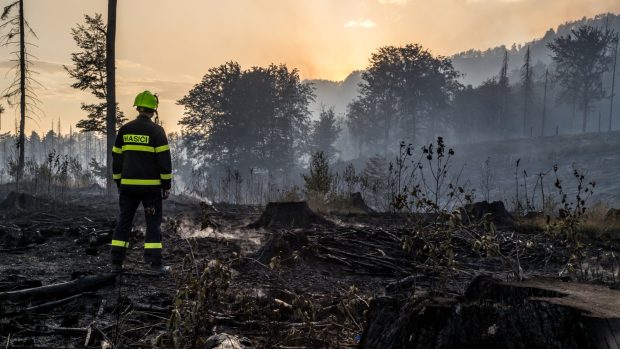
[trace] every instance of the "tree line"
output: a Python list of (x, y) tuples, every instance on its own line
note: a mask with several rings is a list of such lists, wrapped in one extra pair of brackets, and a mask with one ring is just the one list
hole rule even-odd
[[(449, 58), (433, 55), (428, 49), (416, 44), (382, 47), (371, 55), (368, 66), (362, 74), (358, 97), (348, 105), (346, 114), (339, 118), (324, 109), (313, 128), (309, 123), (307, 105), (314, 97), (311, 87), (302, 85), (295, 70), (290, 71), (284, 66), (273, 66), (242, 71), (238, 64), (233, 62), (212, 69), (179, 103), (185, 107), (185, 115), (180, 123), (194, 160), (212, 167), (251, 168), (259, 167), (268, 170), (280, 170), (303, 163), (316, 151), (324, 151), (332, 161), (337, 153), (334, 143), (344, 126), (358, 157), (367, 157), (379, 153), (385, 156), (396, 150), (400, 140), (421, 145), (443, 135), (462, 142), (543, 136), (557, 134), (557, 124), (579, 124), (582, 132), (586, 132), (592, 120), (593, 106), (599, 107), (599, 130), (612, 131), (614, 88), (618, 49), (618, 34), (612, 30), (583, 25), (547, 44), (553, 62), (548, 66), (533, 62), (528, 47), (519, 72), (509, 72), (508, 52), (505, 53), (497, 74), (476, 87), (462, 85), (459, 80), (462, 74), (454, 68)], [(287, 75), (294, 87), (283, 93), (277, 77)], [(610, 105), (608, 110), (600, 107), (605, 101)], [(607, 125), (600, 125), (604, 117)]]

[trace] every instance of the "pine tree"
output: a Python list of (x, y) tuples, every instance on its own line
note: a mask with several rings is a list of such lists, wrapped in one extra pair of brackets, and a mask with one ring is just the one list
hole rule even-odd
[[(79, 121), (76, 126), (85, 132), (94, 131), (106, 134), (107, 118), (106, 112), (107, 106), (107, 97), (106, 42), (107, 27), (104, 23), (100, 13), (93, 16), (85, 15), (84, 24), (79, 24), (71, 30), (73, 38), (80, 51), (70, 55), (75, 66), (71, 67), (64, 66), (65, 70), (77, 81), (70, 86), (76, 89), (83, 90), (89, 90), (92, 95), (102, 101), (98, 103), (82, 103), (81, 109), (87, 112), (86, 118)], [(117, 111), (118, 117), (116, 123), (117, 129), (125, 120), (124, 115), (120, 111), (117, 104)]]

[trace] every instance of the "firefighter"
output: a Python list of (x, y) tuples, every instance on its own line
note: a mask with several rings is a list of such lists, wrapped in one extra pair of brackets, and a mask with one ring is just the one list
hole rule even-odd
[(151, 120), (158, 109), (158, 97), (149, 91), (144, 91), (136, 96), (134, 104), (139, 114), (136, 119), (123, 125), (119, 130), (113, 149), (113, 177), (119, 190), (119, 199), (120, 213), (111, 243), (111, 252), (112, 272), (120, 273), (129, 243), (129, 235), (136, 210), (141, 202), (144, 209), (146, 225), (146, 233), (144, 245), (144, 258), (150, 269), (158, 273), (164, 273), (169, 269), (162, 264), (162, 243), (160, 226), (162, 219), (162, 199), (167, 199), (170, 193), (172, 175), (171, 170), (171, 155), (165, 132), (161, 126)]

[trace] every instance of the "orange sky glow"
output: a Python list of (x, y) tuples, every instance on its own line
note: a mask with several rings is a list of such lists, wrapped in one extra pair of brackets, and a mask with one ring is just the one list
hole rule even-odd
[[(225, 1), (207, 0), (119, 0), (117, 35), (117, 93), (121, 108), (129, 118), (134, 115), (131, 105), (135, 94), (146, 88), (161, 95), (160, 115), (168, 131), (179, 131), (177, 123), (184, 110), (174, 103), (197, 83), (209, 68), (231, 60), (237, 61), (245, 68), (273, 63), (284, 63), (299, 70), (303, 79), (343, 80), (351, 71), (365, 68), (371, 53), (380, 46), (419, 43), (436, 54), (449, 55), (472, 48), (483, 49), (504, 44), (521, 43), (540, 37), (549, 29), (567, 21), (609, 12), (620, 13), (620, 1), (616, 0), (229, 0)], [(72, 82), (61, 66), (71, 64), (70, 54), (77, 50), (70, 34), (71, 28), (82, 22), (84, 14), (105, 13), (107, 0), (25, 0), (25, 15), (38, 36), (31, 51), (38, 59), (34, 67), (39, 73), (37, 80), (44, 86), (36, 88), (42, 112), (28, 123), (27, 130), (43, 133), (60, 118), (64, 133), (84, 115), (79, 103), (93, 101), (89, 95), (75, 90), (69, 86)], [(4, 89), (11, 81), (12, 75), (6, 73), (11, 64), (11, 48), (3, 47), (0, 51), (0, 88)], [(2, 116), (2, 133), (13, 130), (17, 110), (1, 100), (7, 110)], [(0, 7), (13, 1), (1, 0)]]

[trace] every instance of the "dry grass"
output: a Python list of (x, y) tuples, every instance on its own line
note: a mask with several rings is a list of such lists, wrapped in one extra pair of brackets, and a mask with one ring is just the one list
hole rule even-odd
[[(583, 236), (613, 240), (620, 240), (620, 219), (611, 219), (606, 217), (610, 208), (605, 204), (599, 202), (589, 208), (579, 224), (577, 232)], [(550, 231), (550, 225), (560, 222), (557, 217), (552, 217), (548, 223), (545, 215), (529, 218), (522, 217), (518, 219), (515, 228), (518, 232), (541, 232)]]

